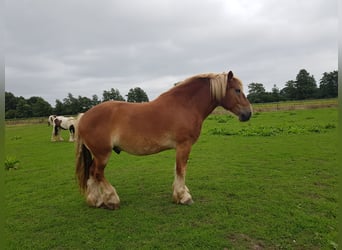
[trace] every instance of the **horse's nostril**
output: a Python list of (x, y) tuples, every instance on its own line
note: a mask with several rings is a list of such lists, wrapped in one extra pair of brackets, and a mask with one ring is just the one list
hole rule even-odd
[(242, 121), (248, 121), (250, 118), (252, 113), (250, 112), (246, 112), (248, 113), (243, 113), (239, 116), (239, 120)]

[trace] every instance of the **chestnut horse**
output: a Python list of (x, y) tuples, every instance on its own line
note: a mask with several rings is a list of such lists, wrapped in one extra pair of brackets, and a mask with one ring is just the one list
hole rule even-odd
[(147, 155), (170, 149), (176, 149), (175, 178), (173, 184), (173, 199), (175, 203), (189, 204), (193, 202), (189, 190), (185, 184), (185, 178), (187, 162), (192, 146), (198, 139), (203, 121), (217, 106), (221, 106), (238, 116), (240, 121), (246, 121), (250, 119), (252, 112), (252, 108), (243, 91), (242, 82), (230, 73), (214, 74), (202, 74), (191, 77), (183, 81), (151, 102), (143, 103), (131, 103), (115, 101), (104, 102), (95, 106), (83, 114), (79, 115), (76, 125), (76, 173), (81, 191), (85, 194), (87, 203), (91, 206), (113, 209), (119, 208), (120, 200), (115, 189), (106, 179), (104, 175), (104, 169), (111, 155), (112, 150), (118, 154), (122, 151), (136, 155)]

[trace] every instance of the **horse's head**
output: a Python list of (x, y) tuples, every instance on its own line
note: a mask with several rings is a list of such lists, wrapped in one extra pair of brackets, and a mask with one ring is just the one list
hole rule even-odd
[(48, 126), (52, 125), (53, 123), (53, 121), (56, 117), (56, 115), (50, 115), (48, 119)]
[(243, 86), (241, 81), (233, 75), (232, 71), (229, 71), (228, 75), (227, 76), (227, 84), (226, 93), (222, 100), (221, 101), (221, 105), (226, 109), (238, 116), (240, 121), (248, 121), (250, 118), (252, 114), (252, 108), (250, 103), (243, 92)]

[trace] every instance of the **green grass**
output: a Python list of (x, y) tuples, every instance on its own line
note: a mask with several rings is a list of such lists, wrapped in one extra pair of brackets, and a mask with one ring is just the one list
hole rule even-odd
[(249, 123), (242, 123), (228, 115), (211, 115), (204, 123), (201, 137), (191, 152), (187, 174), (187, 184), (195, 202), (191, 207), (172, 204), (172, 189), (175, 155), (174, 151), (166, 151), (156, 155), (142, 157), (132, 156), (123, 152), (119, 155), (113, 154), (105, 173), (107, 178), (116, 188), (121, 200), (121, 209), (114, 211), (89, 208), (79, 192), (74, 175), (74, 144), (67, 142), (67, 132), (63, 134), (66, 142), (50, 143), (51, 127), (42, 124), (6, 126), (5, 143), (6, 156), (20, 161), (20, 168), (5, 172), (5, 182), (6, 214), (5, 231), (9, 249), (225, 249), (335, 249), (337, 241), (337, 190), (338, 182), (337, 145), (337, 108), (322, 109), (256, 113)]

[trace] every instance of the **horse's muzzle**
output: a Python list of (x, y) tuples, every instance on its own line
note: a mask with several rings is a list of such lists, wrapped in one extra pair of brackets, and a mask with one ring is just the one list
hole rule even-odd
[(242, 122), (247, 121), (249, 120), (252, 114), (252, 112), (250, 111), (242, 113), (239, 115), (239, 120)]

